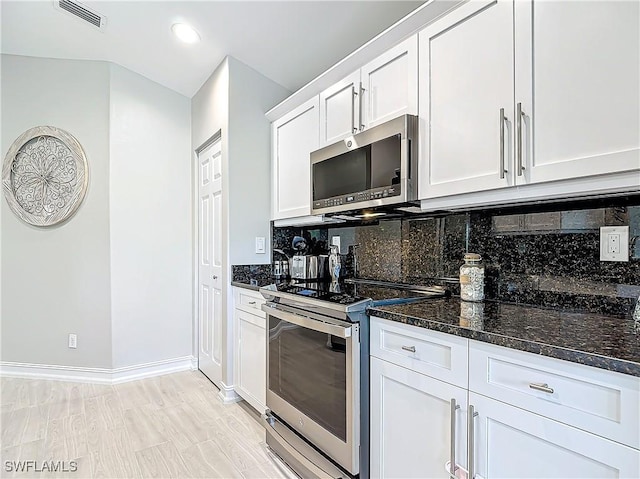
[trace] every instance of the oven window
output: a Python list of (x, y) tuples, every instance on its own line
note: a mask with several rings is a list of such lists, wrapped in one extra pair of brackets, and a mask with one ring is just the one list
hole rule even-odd
[(272, 316), (268, 316), (269, 320), (269, 372), (268, 385), (269, 389), (337, 437), (346, 442), (346, 368), (345, 339), (302, 327), (281, 320)]
[(329, 159), (313, 164), (313, 199), (318, 200), (355, 193), (388, 186), (400, 183), (401, 151), (401, 139), (399, 134)]

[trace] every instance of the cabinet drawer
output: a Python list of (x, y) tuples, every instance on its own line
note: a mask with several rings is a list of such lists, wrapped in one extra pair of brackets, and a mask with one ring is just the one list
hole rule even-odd
[(247, 312), (265, 317), (265, 313), (262, 311), (261, 307), (266, 301), (259, 292), (240, 288), (236, 288), (234, 296), (235, 296), (235, 307), (239, 309)]
[(398, 365), (443, 381), (462, 387), (467, 388), (468, 374), (468, 340), (464, 338), (390, 321), (375, 317), (371, 317), (370, 329), (371, 347), (371, 355)]
[(638, 406), (640, 399), (640, 378), (556, 359), (474, 341), (470, 341), (469, 354), (469, 390), (496, 399), (633, 447), (640, 448), (640, 412)]

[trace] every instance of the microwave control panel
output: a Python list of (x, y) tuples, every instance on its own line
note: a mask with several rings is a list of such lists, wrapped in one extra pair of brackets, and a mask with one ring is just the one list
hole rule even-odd
[(399, 185), (395, 186), (387, 187), (374, 190), (369, 190), (361, 192), (314, 201), (313, 206), (314, 209), (345, 205), (390, 197), (401, 195), (401, 189)]

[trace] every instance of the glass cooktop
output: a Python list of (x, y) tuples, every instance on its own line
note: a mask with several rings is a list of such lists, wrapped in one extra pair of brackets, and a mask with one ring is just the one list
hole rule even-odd
[(412, 287), (408, 285), (370, 281), (361, 282), (352, 280), (353, 281), (335, 283), (327, 282), (295, 282), (272, 285), (271, 288), (281, 292), (322, 301), (326, 301), (336, 304), (348, 305), (367, 300), (372, 300), (375, 305), (379, 305), (421, 300), (434, 297), (444, 296), (446, 293), (445, 289)]

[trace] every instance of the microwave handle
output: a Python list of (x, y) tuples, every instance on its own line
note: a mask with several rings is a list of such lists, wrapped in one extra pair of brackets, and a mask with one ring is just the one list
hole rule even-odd
[(347, 327), (328, 323), (280, 310), (274, 306), (263, 304), (261, 309), (269, 315), (270, 315), (287, 322), (292, 323), (305, 328), (343, 338), (347, 338), (351, 337), (352, 329), (351, 325)]

